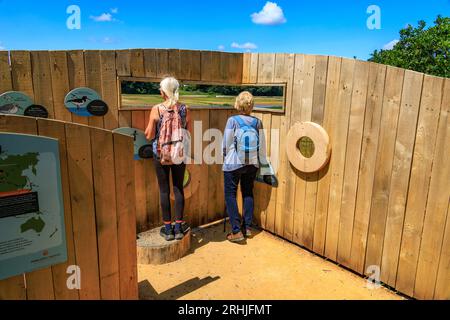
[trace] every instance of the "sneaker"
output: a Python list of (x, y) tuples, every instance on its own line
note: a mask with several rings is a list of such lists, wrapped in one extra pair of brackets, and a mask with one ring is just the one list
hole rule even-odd
[(181, 225), (181, 229), (183, 233), (184, 234), (185, 234), (191, 230), (191, 227), (185, 222), (184, 221)]
[(234, 243), (241, 242), (245, 240), (245, 238), (242, 232), (239, 232), (235, 234), (233, 233), (231, 233), (227, 235), (227, 240)]
[(248, 237), (252, 237), (253, 233), (252, 235), (252, 232), (250, 228), (246, 228), (245, 232), (245, 236)]
[(175, 238), (175, 234), (174, 236), (173, 228), (170, 233), (166, 233), (166, 230), (164, 226), (160, 229), (160, 235), (167, 241), (173, 241)]

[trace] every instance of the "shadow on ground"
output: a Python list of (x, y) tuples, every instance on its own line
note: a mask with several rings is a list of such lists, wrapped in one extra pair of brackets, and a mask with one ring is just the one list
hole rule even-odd
[[(191, 249), (187, 255), (194, 254), (196, 250), (212, 242), (216, 242), (218, 243), (222, 242), (227, 241), (226, 236), (232, 231), (228, 222), (226, 224), (224, 228), (224, 222), (205, 228), (196, 228), (192, 230)], [(262, 231), (262, 230), (254, 228), (252, 230), (252, 234), (251, 239), (259, 235)], [(247, 239), (239, 243), (235, 243), (236, 246), (243, 246), (247, 244)]]
[(139, 283), (139, 289), (140, 299), (145, 300), (176, 300), (200, 288), (220, 279), (220, 277), (208, 277), (201, 279), (197, 277), (191, 279), (176, 286), (159, 294), (157, 292), (153, 287), (147, 279)]

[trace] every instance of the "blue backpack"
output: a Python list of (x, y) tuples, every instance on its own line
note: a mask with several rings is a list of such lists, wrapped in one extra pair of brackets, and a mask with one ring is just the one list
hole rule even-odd
[(234, 116), (234, 118), (237, 122), (239, 124), (239, 128), (235, 132), (234, 141), (235, 139), (235, 148), (239, 159), (242, 164), (257, 164), (259, 161), (259, 151), (260, 145), (258, 127), (258, 119), (255, 117), (251, 124), (247, 124), (245, 120), (239, 116)]

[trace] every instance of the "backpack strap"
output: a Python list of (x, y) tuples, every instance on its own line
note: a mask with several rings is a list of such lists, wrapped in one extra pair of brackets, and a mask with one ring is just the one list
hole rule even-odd
[(257, 130), (258, 124), (258, 119), (256, 118), (254, 118), (252, 123), (251, 124), (247, 124), (242, 118), (241, 116), (237, 115), (233, 117), (238, 123), (240, 128), (242, 129), (244, 128), (248, 128), (250, 127)]

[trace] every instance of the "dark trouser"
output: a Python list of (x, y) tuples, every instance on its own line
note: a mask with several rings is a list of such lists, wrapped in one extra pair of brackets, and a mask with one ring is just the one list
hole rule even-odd
[(230, 221), (233, 233), (238, 233), (241, 229), (241, 222), (236, 198), (239, 182), (241, 182), (241, 188), (244, 212), (243, 214), (244, 218), (244, 223), (246, 228), (251, 227), (254, 213), (254, 202), (253, 191), (254, 183), (258, 169), (255, 166), (249, 165), (231, 172), (224, 172), (224, 178), (225, 200)]
[(185, 164), (175, 165), (163, 165), (158, 161), (154, 159), (154, 163), (160, 191), (160, 200), (163, 217), (164, 222), (171, 222), (170, 188), (170, 171), (172, 174), (172, 178), (175, 200), (175, 217), (176, 221), (182, 221), (183, 219), (185, 201), (184, 196), (184, 190), (183, 185), (186, 166)]

